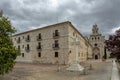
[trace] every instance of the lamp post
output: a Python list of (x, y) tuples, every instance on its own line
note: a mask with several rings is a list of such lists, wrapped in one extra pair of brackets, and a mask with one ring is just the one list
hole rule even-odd
[(83, 71), (85, 69), (79, 64), (78, 59), (78, 46), (80, 42), (75, 38), (74, 39), (73, 45), (74, 47), (73, 60), (71, 64), (67, 69), (67, 70), (72, 71)]

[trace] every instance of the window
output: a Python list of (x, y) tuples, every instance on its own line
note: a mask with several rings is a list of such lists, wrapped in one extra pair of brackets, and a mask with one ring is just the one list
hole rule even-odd
[(41, 49), (41, 43), (39, 41), (37, 49)]
[(24, 35), (23, 38), (24, 40)]
[(58, 44), (58, 40), (55, 40), (55, 44)]
[(29, 42), (30, 40), (30, 35), (27, 35), (26, 41)]
[(99, 41), (99, 36), (98, 39)]
[(24, 53), (22, 53), (22, 57), (24, 57)]
[(24, 48), (24, 45), (22, 45), (22, 48)]
[(41, 57), (41, 52), (39, 52), (38, 55), (38, 57)]
[(55, 32), (53, 34), (54, 37), (59, 36), (59, 34), (58, 30), (55, 30)]
[(20, 43), (20, 37), (18, 37), (17, 42), (18, 43)]
[(28, 43), (27, 46), (25, 48), (26, 52), (30, 52), (30, 47)]
[(55, 30), (55, 36), (59, 36), (59, 34), (58, 30)]
[(20, 50), (20, 45), (18, 45), (18, 50)]
[(93, 37), (92, 40), (94, 39)]
[(30, 48), (28, 43), (27, 46), (27, 50), (31, 49)]
[(30, 36), (28, 35), (27, 37), (29, 41), (30, 37)]
[(97, 46), (96, 42), (94, 45), (95, 46)]
[(58, 52), (55, 52), (55, 57), (58, 57)]
[(39, 33), (38, 38), (41, 39), (41, 33)]
[(58, 47), (59, 47), (59, 45), (58, 40), (55, 40), (55, 45), (53, 46)]
[(96, 41), (96, 36), (95, 39)]

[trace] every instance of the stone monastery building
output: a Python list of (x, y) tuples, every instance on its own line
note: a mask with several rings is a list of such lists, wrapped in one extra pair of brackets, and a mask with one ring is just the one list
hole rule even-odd
[[(73, 60), (73, 56), (75, 55), (74, 50), (75, 49), (73, 45), (74, 40), (75, 38), (78, 42), (77, 44), (78, 52), (78, 60), (80, 61), (78, 62), (87, 60), (89, 58), (93, 58), (93, 56), (92, 56), (93, 54), (95, 59), (100, 58), (102, 53), (103, 53), (103, 48), (98, 47), (101, 46), (103, 46), (102, 43), (93, 42), (92, 44), (92, 45), (85, 39), (81, 34), (71, 23), (72, 22), (67, 21), (65, 22), (55, 24), (40, 28), (28, 31), (14, 35), (13, 36), (12, 38), (14, 43), (14, 46), (21, 51), (21, 55), (17, 57), (16, 61), (25, 62), (43, 63), (46, 63), (55, 64), (59, 62), (61, 64), (70, 64)], [(96, 28), (96, 24), (93, 29), (93, 33), (90, 38), (90, 42), (92, 42), (92, 40), (96, 40), (95, 39), (94, 35), (98, 35), (96, 38), (97, 41), (98, 39), (98, 38), (103, 41), (104, 40), (102, 36), (101, 38), (100, 35), (94, 28)], [(95, 45), (94, 48), (91, 46), (93, 45)], [(92, 51), (93, 50), (93, 53)]]

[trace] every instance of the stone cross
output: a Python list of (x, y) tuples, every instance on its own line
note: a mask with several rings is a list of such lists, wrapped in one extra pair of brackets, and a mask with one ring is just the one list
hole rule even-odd
[(81, 43), (76, 39), (78, 38), (74, 38), (73, 47), (74, 45), (74, 61), (77, 62), (78, 62), (78, 45)]
[(72, 71), (83, 71), (84, 69), (78, 62), (78, 46), (80, 42), (76, 40), (78, 39), (76, 38), (74, 38), (73, 47), (74, 45), (74, 51), (73, 56), (74, 56), (73, 60), (71, 64), (67, 69), (67, 70)]

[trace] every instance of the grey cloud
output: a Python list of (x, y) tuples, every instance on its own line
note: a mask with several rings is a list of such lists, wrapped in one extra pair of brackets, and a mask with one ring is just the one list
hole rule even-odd
[[(36, 27), (36, 28), (44, 25), (48, 25), (53, 24), (58, 22), (62, 22), (67, 20), (71, 21), (74, 26), (84, 35), (87, 35), (91, 33), (92, 25), (96, 23), (97, 23), (99, 28), (100, 28), (102, 34), (106, 35), (110, 34), (111, 29), (115, 28), (120, 26), (120, 15), (119, 17), (120, 11), (119, 9), (120, 5), (120, 1), (118, 0), (80, 0), (72, 0), (64, 2), (65, 1), (61, 0), (62, 1), (58, 3), (58, 7), (54, 7), (50, 4), (49, 0), (20, 0), (22, 1), (21, 3), (13, 0), (14, 1), (5, 0), (1, 0), (0, 7), (2, 9), (3, 9), (5, 15), (10, 18), (13, 25), (19, 31), (17, 32), (22, 32), (26, 30), (30, 29), (30, 27)], [(82, 6), (80, 5), (85, 4)]]

